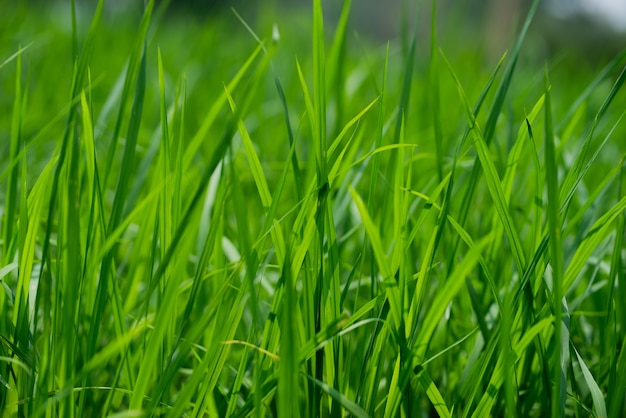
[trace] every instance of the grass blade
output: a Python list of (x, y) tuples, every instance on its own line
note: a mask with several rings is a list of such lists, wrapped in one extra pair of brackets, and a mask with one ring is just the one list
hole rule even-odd
[(552, 403), (552, 416), (563, 416), (565, 409), (565, 372), (561, 356), (562, 349), (561, 345), (562, 323), (562, 293), (563, 255), (562, 250), (560, 210), (558, 177), (553, 129), (550, 87), (547, 66), (544, 75), (545, 99), (545, 157), (547, 192), (548, 197), (546, 207), (548, 219), (550, 255), (552, 270), (552, 306), (554, 314), (555, 326), (554, 339), (555, 345), (553, 363), (553, 377), (554, 385)]

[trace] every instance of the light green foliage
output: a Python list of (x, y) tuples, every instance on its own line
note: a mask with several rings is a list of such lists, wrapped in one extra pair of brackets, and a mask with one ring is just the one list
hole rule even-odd
[(542, 416), (625, 416), (624, 387), (626, 381), (625, 158), (623, 115), (626, 53), (598, 69), (571, 71), (567, 57), (547, 58), (536, 45), (531, 23), (539, 1), (534, 2), (510, 51), (494, 63), (474, 45), (467, 47), (463, 25), (449, 24), (434, 0), (426, 12), (404, 17), (416, 26), (380, 49), (364, 36), (353, 36), (349, 19), (359, 2), (344, 1), (336, 27), (325, 19), (322, 0), (313, 0), (311, 13), (276, 14), (281, 40), (271, 39), (272, 30), (231, 12), (200, 22), (165, 14), (166, 2), (146, 1), (141, 15), (128, 14), (129, 24), (112, 20), (102, 0), (91, 9), (77, 2), (55, 11), (68, 18), (66, 27), (15, 5), (0, 20), (0, 299), (0, 415), (21, 417), (178, 416), (289, 417)]

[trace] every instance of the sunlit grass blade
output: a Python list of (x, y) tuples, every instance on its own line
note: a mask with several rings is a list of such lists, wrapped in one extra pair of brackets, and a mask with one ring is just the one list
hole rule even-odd
[[(357, 124), (356, 130), (357, 129), (359, 120), (367, 113), (377, 100), (376, 99), (372, 102), (349, 122), (342, 130), (329, 149), (328, 153), (331, 157), (339, 145), (341, 139), (353, 125)], [(342, 150), (333, 162), (328, 174), (328, 177), (331, 181), (338, 177), (340, 167), (343, 167), (343, 163), (346, 152), (351, 144), (354, 134), (346, 142), (346, 143)]]
[(437, 412), (441, 418), (447, 418), (452, 417), (451, 412), (447, 406), (446, 403), (437, 387), (434, 383), (425, 369), (423, 369), (417, 373), (417, 378), (432, 404), (433, 407)]

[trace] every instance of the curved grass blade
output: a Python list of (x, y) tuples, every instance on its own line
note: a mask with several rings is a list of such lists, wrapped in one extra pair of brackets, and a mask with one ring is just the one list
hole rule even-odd
[(572, 348), (577, 357), (578, 362), (581, 368), (585, 382), (587, 385), (592, 397), (595, 411), (597, 417), (607, 417), (607, 411), (604, 396), (601, 391), (597, 383), (586, 364), (574, 346)]
[(308, 374), (304, 373), (307, 379), (308, 379), (334, 399), (337, 403), (352, 415), (352, 416), (360, 418), (365, 418), (370, 417), (362, 408), (339, 392), (334, 388), (323, 382), (313, 377)]

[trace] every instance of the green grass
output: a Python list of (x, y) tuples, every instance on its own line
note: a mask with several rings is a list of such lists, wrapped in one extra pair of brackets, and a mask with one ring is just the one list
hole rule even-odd
[[(321, 0), (312, 1), (312, 14), (261, 14), (257, 23), (230, 12), (217, 19), (181, 20), (150, 0), (140, 16), (129, 12), (126, 23), (113, 19), (101, 1), (94, 10), (65, 6), (50, 17), (10, 5), (0, 21), (0, 327), (0, 415), (24, 417), (239, 416), (265, 417), (564, 416), (625, 416), (626, 363), (625, 188), (623, 108), (626, 55), (621, 54), (601, 67), (579, 65), (580, 56), (545, 57), (538, 48), (533, 6), (509, 52), (495, 63), (488, 53), (458, 40), (468, 33), (427, 5), (403, 25), (401, 38), (381, 46), (350, 31), (350, 9), (360, 5), (345, 1), (336, 27), (325, 21)], [(268, 21), (276, 22), (281, 38), (273, 37)]]

